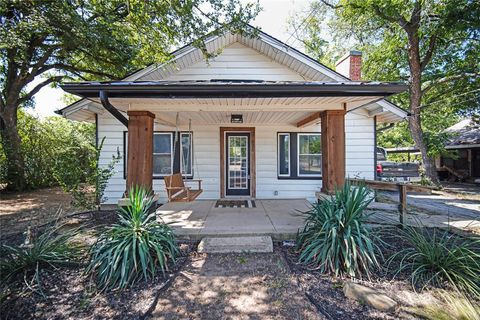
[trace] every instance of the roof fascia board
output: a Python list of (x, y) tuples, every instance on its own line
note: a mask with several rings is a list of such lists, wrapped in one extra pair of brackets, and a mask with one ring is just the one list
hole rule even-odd
[(377, 102), (377, 104), (398, 116), (402, 118), (406, 118), (411, 115), (410, 114), (408, 111), (406, 111), (394, 104), (389, 102), (389, 101), (382, 99)]

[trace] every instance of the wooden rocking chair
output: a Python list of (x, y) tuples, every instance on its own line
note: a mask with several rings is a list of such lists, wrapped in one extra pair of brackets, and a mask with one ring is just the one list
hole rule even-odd
[(188, 182), (193, 181), (198, 182), (198, 189), (193, 190), (189, 187), (185, 186), (182, 174), (177, 173), (172, 175), (164, 177), (165, 184), (169, 203), (170, 202), (189, 202), (194, 200), (202, 193), (201, 184), (202, 180), (195, 179), (193, 180), (189, 180)]

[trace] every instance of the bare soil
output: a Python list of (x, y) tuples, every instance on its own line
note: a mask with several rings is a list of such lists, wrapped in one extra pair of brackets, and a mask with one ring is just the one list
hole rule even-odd
[(316, 310), (314, 305), (310, 303), (296, 283), (296, 278), (290, 273), (287, 265), (280, 252), (276, 249), (273, 254), (208, 254), (194, 255), (179, 274), (170, 288), (161, 294), (157, 305), (150, 319), (323, 319)]
[(66, 216), (79, 210), (71, 206), (72, 199), (70, 195), (64, 192), (58, 187), (48, 188), (33, 191), (17, 193), (9, 193), (4, 191), (0, 191), (0, 239), (12, 234), (22, 233), (26, 231), (27, 227), (35, 227), (49, 222), (55, 219), (59, 216)]

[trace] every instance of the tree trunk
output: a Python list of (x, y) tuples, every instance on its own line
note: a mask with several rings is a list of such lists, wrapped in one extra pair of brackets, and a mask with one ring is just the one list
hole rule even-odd
[(421, 78), (422, 74), (422, 70), (420, 54), (420, 44), (418, 32), (419, 32), (418, 28), (420, 16), (420, 10), (418, 10), (412, 19), (411, 24), (405, 27), (408, 37), (408, 54), (410, 73), (410, 107), (411, 115), (409, 121), (409, 127), (411, 134), (416, 146), (421, 153), (423, 166), (424, 166), (426, 176), (435, 184), (439, 184), (438, 176), (433, 159), (428, 156), (427, 151), (428, 151), (424, 139), (423, 131), (421, 125), (421, 116), (420, 118), (422, 94), (421, 86), (422, 82)]
[(2, 144), (5, 154), (7, 162), (7, 190), (16, 191), (26, 190), (27, 185), (25, 175), (25, 163), (21, 148), (21, 139), (18, 133), (17, 122), (17, 110), (16, 106), (6, 104), (1, 120), (0, 121), (0, 133), (2, 140)]

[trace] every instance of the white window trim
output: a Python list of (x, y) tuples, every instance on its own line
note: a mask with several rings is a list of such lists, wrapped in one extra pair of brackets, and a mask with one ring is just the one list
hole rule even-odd
[[(183, 156), (183, 148), (182, 137), (183, 135), (187, 135), (190, 136), (190, 147), (189, 145), (190, 151), (190, 161), (191, 165), (190, 168), (190, 172), (187, 173), (187, 172), (181, 174), (185, 177), (193, 177), (193, 134), (190, 132), (180, 132), (180, 148), (182, 148), (182, 158)], [(181, 159), (181, 164), (183, 164), (183, 159)], [(179, 169), (182, 171), (182, 168)], [(172, 144), (174, 143), (173, 141)], [(172, 170), (173, 172), (173, 167)]]
[[(319, 133), (299, 133), (301, 132), (297, 133), (297, 176), (300, 177), (322, 177), (322, 172), (319, 174), (300, 174), (300, 137), (303, 136), (319, 136), (321, 140), (321, 134)], [(301, 154), (304, 155), (318, 155), (316, 154)], [(322, 157), (322, 156), (321, 150), (319, 156)], [(322, 162), (324, 160), (321, 158)]]
[[(153, 176), (154, 178), (163, 177), (167, 175), (171, 175), (173, 171), (173, 160), (174, 156), (173, 152), (174, 148), (174, 144), (175, 142), (173, 138), (173, 133), (169, 132), (153, 132), (154, 136), (157, 135), (169, 135), (170, 137), (171, 146), (170, 155), (170, 173), (166, 174), (157, 174), (153, 172)], [(158, 155), (166, 155), (169, 153), (157, 153), (153, 152), (153, 156)]]
[[(277, 140), (277, 175), (280, 177), (290, 177), (291, 175), (291, 163), (290, 154), (291, 142), (291, 138), (290, 133), (278, 133)], [(286, 150), (286, 154), (288, 155), (288, 172), (286, 175), (285, 173), (281, 174), (280, 171), (280, 136), (288, 136), (288, 150)]]

